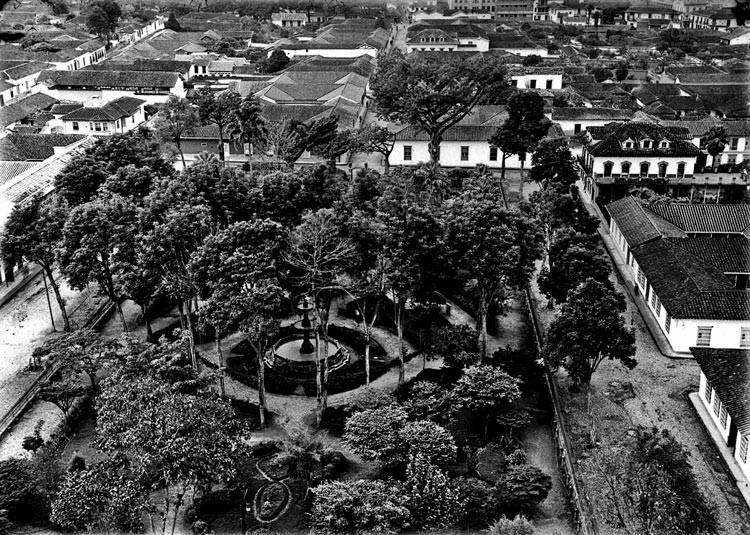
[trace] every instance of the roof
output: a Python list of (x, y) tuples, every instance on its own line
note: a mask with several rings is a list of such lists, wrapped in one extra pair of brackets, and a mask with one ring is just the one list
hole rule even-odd
[(3, 77), (7, 79), (18, 80), (42, 71), (48, 69), (53, 68), (53, 64), (48, 63), (32, 61), (23, 64), (8, 68), (3, 71)]
[(744, 204), (697, 204), (675, 203), (657, 203), (650, 206), (650, 210), (673, 223), (687, 233), (741, 234), (747, 235), (750, 230), (750, 205)]
[(55, 154), (55, 147), (66, 147), (80, 140), (85, 136), (77, 135), (53, 134), (18, 134), (14, 133), (0, 139), (0, 160), (9, 161), (41, 161), (47, 159)]
[(552, 120), (556, 121), (563, 120), (622, 120), (624, 121), (632, 119), (634, 112), (631, 110), (626, 110), (609, 108), (565, 107), (554, 107), (552, 110)]
[[(647, 122), (633, 121), (612, 126), (608, 125), (609, 130), (602, 139), (589, 149), (590, 154), (598, 156), (695, 156), (701, 153), (699, 149), (683, 139), (688, 132), (677, 132), (673, 129)], [(645, 139), (650, 139), (654, 141), (651, 148), (642, 148), (638, 142)], [(635, 141), (634, 147), (629, 149), (623, 148), (622, 143), (627, 140)], [(658, 148), (661, 140), (669, 140), (669, 148)]]
[(79, 87), (154, 87), (171, 88), (175, 86), (179, 78), (178, 74), (170, 72), (126, 71), (83, 70), (71, 71), (47, 70), (41, 73), (38, 80), (46, 84), (50, 87), (62, 86)]
[(306, 21), (307, 17), (305, 13), (297, 13), (279, 12), (275, 12), (277, 13), (272, 13), (271, 18), (272, 21)]
[(64, 102), (53, 105), (49, 112), (55, 115), (64, 115), (69, 113), (75, 110), (83, 107), (83, 104), (78, 102)]
[(33, 167), (39, 164), (38, 162), (32, 161), (0, 161), (0, 186), (1, 186), (20, 174)]
[(0, 108), (0, 127), (4, 127), (24, 119), (40, 111), (50, 107), (59, 100), (44, 93), (36, 93)]
[(114, 121), (126, 117), (132, 116), (147, 101), (136, 98), (123, 96), (101, 107), (84, 107), (74, 110), (61, 118), (65, 121)]
[(191, 63), (187, 61), (180, 61), (164, 59), (157, 60), (155, 59), (137, 59), (132, 62), (123, 62), (115, 60), (106, 61), (86, 68), (88, 70), (104, 70), (115, 71), (119, 70), (138, 71), (165, 72), (174, 72), (182, 74), (186, 74), (190, 71)]
[(643, 204), (630, 195), (607, 205), (606, 209), (616, 222), (619, 229), (622, 233), (630, 247), (633, 248), (658, 238), (661, 238), (662, 235), (648, 217)]
[(750, 273), (750, 241), (742, 238), (716, 238), (700, 237), (689, 239), (669, 238), (670, 242), (684, 249), (708, 263), (718, 268), (726, 274)]
[(720, 85), (735, 84), (744, 86), (748, 81), (747, 76), (743, 74), (717, 73), (684, 73), (678, 75), (680, 84), (699, 84)]
[(691, 137), (701, 137), (711, 128), (718, 125), (723, 125), (725, 128), (729, 137), (737, 137), (750, 136), (750, 120), (731, 120), (723, 121), (714, 117), (707, 118), (693, 121), (688, 120), (680, 121), (662, 121), (661, 124), (668, 127), (682, 127), (687, 129)]
[(690, 349), (707, 380), (715, 390), (722, 403), (726, 408), (739, 431), (744, 435), (750, 434), (750, 349), (727, 349), (703, 347), (692, 347)]

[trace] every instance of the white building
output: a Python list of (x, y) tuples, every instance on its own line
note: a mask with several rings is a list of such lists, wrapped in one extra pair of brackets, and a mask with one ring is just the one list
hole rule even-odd
[(608, 108), (582, 107), (553, 107), (552, 110), (551, 120), (559, 124), (566, 135), (575, 135), (591, 127), (602, 127), (608, 124), (629, 122), (633, 117), (635, 113), (631, 110)]
[(289, 12), (276, 12), (271, 14), (271, 23), (274, 25), (285, 28), (296, 27), (307, 25), (307, 17), (305, 13)]
[[(721, 121), (715, 118), (709, 118), (698, 121), (662, 121), (661, 125), (672, 127), (682, 127), (688, 129), (691, 142), (704, 151), (706, 146), (705, 134), (714, 126), (723, 125), (727, 132), (728, 142), (724, 149), (716, 158), (717, 165), (728, 164), (738, 164), (744, 161), (750, 160), (750, 120), (741, 120)], [(712, 165), (712, 158), (709, 154), (706, 159), (707, 165)]]
[(750, 292), (747, 285), (750, 272), (750, 205), (722, 204), (655, 203), (647, 206), (633, 197), (626, 197), (605, 207), (610, 216), (610, 234), (617, 247), (617, 252), (636, 283), (636, 290), (674, 351), (687, 354), (691, 347), (740, 348), (750, 342)]
[[(745, 349), (716, 349), (692, 347), (691, 351), (700, 367), (700, 386), (697, 394), (703, 406), (710, 417), (710, 422), (721, 437), (721, 442), (716, 445), (722, 448), (727, 448), (736, 462), (745, 478), (744, 485), (750, 480), (750, 348), (750, 327), (746, 336)], [(690, 394), (693, 399), (696, 394)]]
[(144, 122), (145, 118), (144, 107), (147, 101), (131, 97), (121, 97), (100, 107), (81, 107), (61, 117), (64, 134), (78, 134), (104, 136), (128, 132)]

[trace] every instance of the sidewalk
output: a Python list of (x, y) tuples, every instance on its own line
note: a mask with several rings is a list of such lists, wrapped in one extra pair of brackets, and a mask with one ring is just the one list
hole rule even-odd
[(674, 351), (669, 342), (649, 310), (640, 293), (635, 291), (636, 283), (626, 266), (626, 262), (611, 237), (605, 223), (606, 220), (598, 206), (592, 201), (579, 181), (578, 185), (582, 201), (590, 214), (596, 217), (600, 220), (598, 231), (612, 262), (616, 268), (620, 278), (624, 281), (623, 285), (627, 290), (631, 300), (636, 306), (654, 341), (662, 355), (676, 359), (693, 359), (689, 353), (679, 353)]
[(22, 272), (15, 273), (21, 278), (17, 278), (14, 282), (0, 286), (0, 308), (6, 304), (11, 300), (24, 288), (40, 274), (42, 270), (38, 265), (34, 264), (24, 273)]
[(746, 503), (750, 508), (750, 482), (741, 470), (731, 451), (730, 451), (708, 413), (706, 408), (699, 398), (699, 393), (694, 392), (687, 395), (691, 403), (704, 428), (722, 459)]

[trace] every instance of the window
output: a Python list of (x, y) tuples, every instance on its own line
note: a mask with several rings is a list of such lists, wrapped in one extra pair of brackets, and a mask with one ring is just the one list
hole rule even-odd
[(628, 176), (630, 173), (631, 164), (628, 162), (623, 162), (621, 165), (621, 174)]
[(706, 384), (704, 392), (704, 398), (708, 404), (709, 405), (710, 405), (712, 401), (713, 389), (711, 384), (707, 381)]
[(642, 162), (640, 165), (640, 176), (643, 177), (648, 175), (649, 168), (650, 164), (647, 162)]
[(639, 268), (638, 271), (638, 283), (640, 286), (645, 288), (646, 280), (645, 274), (643, 270)]
[(667, 333), (669, 333), (671, 328), (671, 323), (672, 319), (670, 314), (668, 313), (666, 314), (665, 325), (665, 329)]
[(553, 85), (553, 80), (547, 80), (545, 85), (546, 87), (546, 89), (552, 89)]
[(581, 132), (582, 126), (580, 123), (576, 123), (574, 126), (574, 133), (577, 134)]
[(532, 88), (536, 88), (537, 84), (537, 81), (535, 80), (530, 80), (529, 87)]
[(737, 150), (738, 148), (738, 144), (739, 138), (734, 137), (736, 138), (731, 138), (731, 141), (730, 150)]
[(403, 159), (406, 161), (411, 161), (412, 159), (412, 146), (404, 146), (404, 154)]
[(749, 442), (748, 436), (743, 435), (740, 441), (739, 456), (739, 460), (744, 463), (747, 463), (747, 458)]
[(79, 123), (77, 122), (73, 122), (72, 124), (72, 128), (74, 131), (78, 131), (79, 129)]
[(201, 143), (201, 147), (206, 147), (209, 145), (206, 143)]
[(104, 123), (102, 124), (103, 128), (103, 131), (109, 131), (109, 123)]
[(460, 157), (461, 161), (468, 161), (469, 159), (469, 147), (467, 146), (461, 146), (460, 151)]
[(631, 140), (625, 140), (627, 141), (623, 142), (623, 148), (628, 149), (632, 149), (634, 146), (634, 142)]
[(661, 311), (661, 303), (658, 297), (654, 294), (655, 299), (654, 310), (657, 317), (657, 319), (660, 315)]
[(668, 165), (667, 162), (660, 162), (658, 165), (658, 175), (661, 179), (666, 177)]
[(653, 141), (648, 139), (642, 141), (642, 148), (647, 149), (651, 149), (653, 146)]
[(489, 160), (492, 161), (497, 161), (498, 157), (498, 151), (497, 147), (490, 147)]
[(662, 140), (659, 145), (659, 148), (664, 149), (669, 148), (670, 144), (668, 140)]
[(697, 335), (696, 346), (703, 347), (709, 347), (711, 340), (711, 335), (712, 327), (698, 327), (697, 331)]
[(728, 418), (728, 414), (726, 408), (723, 404), (721, 404), (720, 413), (719, 418), (720, 416), (720, 424), (722, 429), (726, 427)]
[(714, 395), (713, 411), (716, 417), (719, 417), (722, 404), (720, 400), (717, 395)]
[(651, 307), (655, 309), (656, 307), (656, 303), (658, 298), (654, 292), (652, 292), (651, 299)]
[(604, 165), (604, 177), (611, 177), (613, 168), (613, 162), (605, 162)]
[(685, 173), (685, 168), (686, 166), (685, 162), (679, 162), (677, 168), (677, 177), (681, 178), (684, 177)]
[(750, 347), (750, 328), (746, 328), (744, 326), (741, 330), (740, 343), (740, 347)]
[(736, 163), (737, 155), (729, 155), (728, 158), (727, 163), (731, 165), (737, 164)]

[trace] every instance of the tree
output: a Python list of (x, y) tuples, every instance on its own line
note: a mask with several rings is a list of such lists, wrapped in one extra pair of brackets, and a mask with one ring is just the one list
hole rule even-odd
[(482, 358), (487, 357), (487, 317), (491, 303), (505, 286), (521, 286), (528, 280), (534, 268), (534, 262), (543, 255), (543, 235), (536, 222), (520, 211), (501, 208), (499, 198), (482, 194), (476, 191), (455, 200), (447, 210), (447, 240), (455, 266), (466, 274), (467, 284), (474, 290), (477, 300), (476, 313), (479, 348)]
[(0, 461), (0, 510), (7, 511), (8, 519), (12, 522), (27, 522), (31, 513), (30, 509), (40, 505), (40, 490), (37, 485), (30, 460), (11, 457)]
[(411, 420), (430, 420), (441, 423), (448, 419), (451, 411), (451, 400), (449, 394), (435, 382), (420, 380), (413, 383), (408, 393), (408, 398), (401, 404)]
[(550, 325), (544, 351), (546, 361), (553, 366), (564, 365), (575, 383), (588, 385), (594, 372), (605, 359), (618, 360), (629, 369), (635, 368), (636, 361), (633, 357), (635, 352), (634, 335), (625, 325), (621, 312), (625, 310), (623, 298), (609, 286), (592, 279), (587, 279), (568, 295), (568, 299)]
[(464, 515), (461, 520), (461, 524), (469, 528), (474, 528), (477, 530), (486, 528), (490, 521), (496, 516), (497, 504), (494, 486), (481, 479), (470, 477), (462, 476), (453, 480), (460, 501), (464, 503)]
[(425, 351), (431, 359), (442, 359), (444, 367), (460, 370), (469, 365), (476, 363), (480, 360), (480, 352), (476, 330), (466, 325), (441, 327), (434, 333)]
[(541, 56), (534, 54), (523, 57), (522, 65), (532, 67), (537, 65), (543, 62), (543, 60)]
[(64, 300), (60, 292), (59, 284), (53, 273), (57, 250), (61, 245), (67, 208), (58, 198), (54, 197), (47, 200), (33, 198), (28, 203), (15, 205), (9, 216), (0, 240), (0, 248), (6, 263), (11, 265), (25, 259), (39, 265), (49, 281), (61, 312), (65, 331), (70, 331), (71, 327)]
[(631, 441), (615, 455), (611, 455), (599, 462), (599, 469), (606, 484), (604, 495), (608, 506), (608, 522), (624, 529), (630, 535), (645, 533), (660, 535), (679, 533), (687, 535), (713, 534), (718, 532), (718, 524), (714, 507), (701, 492), (689, 463), (687, 451), (668, 430), (639, 428)]
[(487, 435), (490, 420), (501, 410), (510, 407), (521, 395), (518, 379), (511, 376), (501, 369), (496, 367), (485, 365), (474, 365), (464, 370), (463, 374), (452, 390), (451, 395), (452, 401), (456, 407), (468, 408), (483, 417), (484, 423), (485, 436)]
[(288, 65), (290, 61), (288, 56), (281, 49), (277, 49), (272, 52), (268, 58), (260, 61), (258, 65), (259, 71), (265, 73), (274, 73), (279, 71)]
[(521, 165), (521, 172), (519, 194), (523, 199), (523, 171), (526, 154), (535, 150), (537, 145), (548, 132), (551, 122), (544, 114), (545, 103), (543, 98), (534, 92), (515, 92), (508, 101), (508, 118), (496, 131), (489, 140), (491, 145), (500, 148), (503, 152), (501, 179), (504, 179), (506, 153), (518, 155)]
[(400, 432), (407, 421), (407, 414), (405, 410), (394, 404), (388, 406), (357, 412), (347, 419), (345, 426), (344, 443), (359, 455), (368, 460), (377, 460), (385, 463), (402, 462), (405, 446)]
[(539, 184), (542, 189), (553, 188), (562, 192), (568, 192), (571, 186), (575, 184), (578, 179), (578, 172), (566, 138), (551, 138), (539, 142), (532, 156), (532, 167), (529, 172), (529, 179)]
[(395, 134), (385, 127), (375, 124), (367, 124), (362, 128), (352, 133), (350, 139), (350, 150), (353, 152), (362, 152), (369, 153), (376, 152), (383, 155), (384, 173), (388, 173), (390, 165), (389, 158), (393, 150), (395, 142)]
[(716, 171), (716, 159), (719, 154), (723, 152), (728, 142), (728, 137), (726, 127), (720, 124), (712, 126), (704, 136), (703, 139), (704, 139), (707, 152), (713, 157), (712, 166)]
[(97, 332), (89, 329), (83, 329), (45, 340), (41, 346), (35, 349), (33, 355), (35, 359), (39, 360), (44, 357), (54, 360), (56, 366), (66, 374), (79, 376), (83, 373), (87, 376), (92, 392), (96, 392), (98, 384), (98, 374), (113, 357), (114, 345), (111, 341), (101, 337)]
[(265, 425), (266, 400), (265, 395), (265, 357), (271, 341), (280, 327), (280, 319), (287, 309), (285, 295), (281, 287), (279, 262), (286, 240), (286, 234), (278, 223), (266, 219), (236, 223), (216, 234), (208, 236), (191, 257), (187, 270), (196, 287), (206, 289), (208, 316), (219, 337), (236, 324), (246, 336), (255, 353), (258, 376), (259, 406), (261, 427)]
[(617, 81), (624, 81), (628, 76), (629, 72), (628, 67), (626, 62), (620, 62), (615, 70), (615, 77)]
[(382, 119), (415, 126), (426, 133), (429, 138), (428, 146), (432, 168), (436, 169), (439, 164), (438, 150), (445, 132), (468, 114), (486, 96), (500, 91), (507, 86), (505, 69), (492, 57), (485, 55), (478, 55), (468, 60), (457, 58), (449, 60), (442, 57), (438, 59), (427, 55), (413, 54), (405, 57), (398, 53), (394, 53), (379, 62), (378, 67), (371, 81), (371, 86), (378, 104), (379, 113)]
[(263, 144), (264, 138), (267, 132), (260, 105), (257, 99), (252, 94), (248, 94), (242, 101), (239, 106), (233, 109), (233, 113), (229, 117), (227, 128), (231, 140), (248, 146), (249, 163), (252, 167), (253, 146), (256, 144)]
[(397, 484), (389, 482), (366, 480), (343, 482), (333, 482), (320, 485), (313, 489), (314, 499), (311, 520), (313, 532), (322, 535), (373, 533), (398, 533), (410, 525), (410, 512), (407, 506), (407, 499)]
[(612, 78), (612, 71), (608, 69), (601, 67), (595, 67), (591, 72), (594, 78), (597, 83), (601, 83)]
[(406, 445), (406, 450), (409, 457), (418, 457), (437, 466), (446, 466), (456, 461), (457, 449), (451, 433), (444, 428), (431, 421), (414, 421), (405, 423), (400, 432)]
[(183, 165), (183, 169), (187, 168), (181, 143), (183, 136), (191, 134), (199, 124), (199, 118), (193, 106), (185, 99), (180, 98), (174, 95), (170, 95), (167, 101), (161, 104), (156, 117), (153, 122), (155, 134), (162, 142), (169, 143), (175, 147), (179, 154)]
[(218, 148), (219, 158), (222, 162), (225, 160), (224, 147), (224, 137), (230, 124), (232, 124), (234, 118), (240, 111), (243, 101), (238, 93), (228, 90), (217, 93), (213, 92), (209, 86), (205, 86), (196, 94), (195, 105), (198, 109), (199, 119), (205, 125), (212, 125), (216, 126), (218, 130), (219, 144)]
[(322, 209), (312, 213), (308, 213), (303, 216), (303, 222), (293, 231), (286, 260), (293, 270), (292, 279), (294, 285), (304, 293), (312, 297), (317, 317), (319, 331), (316, 329), (316, 366), (317, 406), (316, 417), (318, 425), (322, 422), (323, 415), (327, 406), (327, 399), (329, 340), (328, 329), (331, 303), (335, 292), (342, 287), (341, 276), (354, 255), (354, 244), (340, 234), (333, 209)]
[(121, 306), (121, 297), (115, 284), (112, 258), (123, 235), (132, 232), (132, 226), (135, 214), (132, 205), (117, 196), (110, 196), (85, 203), (74, 208), (70, 213), (64, 227), (60, 259), (61, 270), (73, 288), (81, 290), (90, 282), (97, 282), (105, 294), (113, 302), (121, 321), (123, 330), (127, 332), (127, 324)]
[(111, 36), (116, 29), (118, 21), (121, 15), (121, 9), (119, 4), (112, 0), (97, 0), (88, 6), (86, 23), (88, 30), (100, 37), (105, 37), (108, 44)]
[(412, 527), (420, 529), (444, 529), (453, 525), (464, 515), (464, 504), (459, 493), (442, 470), (433, 464), (426, 458), (422, 456), (416, 456), (411, 458), (406, 470), (406, 479), (403, 485), (403, 493), (408, 498), (407, 505), (411, 514), (412, 522)]
[(535, 530), (531, 522), (529, 522), (524, 516), (518, 516), (511, 520), (506, 517), (502, 517), (491, 525), (488, 530), (489, 535), (534, 535)]
[(58, 407), (63, 414), (65, 424), (68, 424), (68, 415), (76, 400), (85, 394), (87, 389), (82, 383), (81, 373), (72, 368), (65, 367), (55, 375), (43, 382), (37, 395), (41, 399), (49, 402)]
[(501, 472), (495, 485), (498, 507), (502, 510), (512, 515), (523, 512), (528, 512), (547, 497), (548, 493), (552, 486), (551, 477), (535, 467), (525, 464), (511, 464), (505, 471)]
[(165, 22), (164, 27), (165, 29), (170, 30), (177, 32), (183, 31), (176, 17), (174, 12), (170, 12), (169, 16)]

